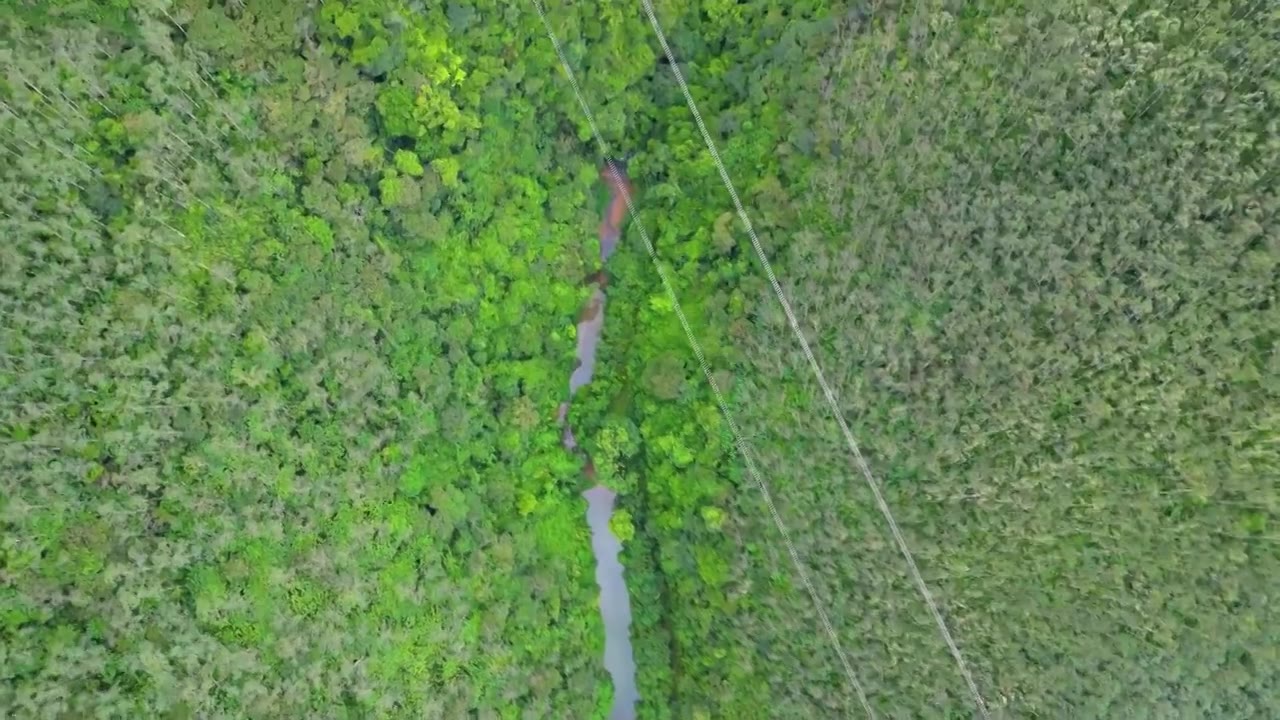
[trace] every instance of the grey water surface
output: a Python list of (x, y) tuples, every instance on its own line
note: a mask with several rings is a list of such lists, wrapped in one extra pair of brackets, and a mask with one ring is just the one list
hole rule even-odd
[(629, 632), (631, 612), (622, 566), (618, 560), (621, 544), (611, 531), (609, 525), (616, 493), (606, 487), (598, 485), (582, 494), (588, 502), (587, 518), (592, 534), (592, 546), (596, 559), (596, 578), (600, 591), (599, 605), (605, 630), (605, 644), (604, 665), (613, 680), (614, 698), (610, 720), (634, 720), (638, 694), (635, 682), (636, 670)]

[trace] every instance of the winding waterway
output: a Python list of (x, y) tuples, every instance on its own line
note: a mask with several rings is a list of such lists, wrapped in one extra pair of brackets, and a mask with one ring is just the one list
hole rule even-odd
[[(605, 632), (604, 666), (612, 680), (615, 695), (609, 720), (633, 720), (638, 696), (635, 677), (636, 671), (630, 638), (631, 610), (622, 566), (618, 560), (621, 544), (611, 531), (610, 525), (616, 493), (599, 483), (595, 485), (582, 494), (588, 503), (586, 516), (592, 535), (592, 546), (596, 561), (596, 579), (600, 590), (599, 605)], [(569, 399), (560, 405), (558, 416), (562, 429), (562, 443), (567, 450), (582, 457), (584, 478), (595, 484), (596, 473), (592, 460), (576, 441), (569, 419), (572, 398), (578, 389), (590, 382), (594, 373), (596, 354), (602, 333), (606, 295), (607, 277), (604, 266), (617, 247), (626, 210), (623, 193), (630, 194), (631, 188), (624, 162), (606, 162), (599, 173), (610, 195), (598, 230), (600, 267), (591, 277), (592, 293), (580, 314), (577, 327), (576, 365), (569, 379)]]

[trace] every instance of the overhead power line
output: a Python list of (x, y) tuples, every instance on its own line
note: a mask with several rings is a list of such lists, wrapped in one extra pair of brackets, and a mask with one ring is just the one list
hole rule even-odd
[(856, 465), (863, 475), (879, 509), (889, 526), (895, 542), (905, 561), (912, 578), (935, 621), (943, 638), (949, 649), (981, 715), (989, 720), (990, 714), (969, 667), (944, 618), (937, 602), (922, 575), (895, 518), (888, 505), (879, 483), (875, 478), (841, 411), (831, 388), (800, 328), (794, 312), (782, 289), (715, 145), (708, 131), (652, 6), (651, 0), (642, 0), (645, 11), (720, 175), (731, 197), (738, 216), (747, 232), (777, 298), (839, 426)]
[[(622, 196), (669, 298), (690, 345), (708, 382), (735, 441), (735, 446), (742, 457), (747, 471), (759, 490), (799, 577), (811, 599), (824, 631), (839, 659), (845, 674), (867, 716), (874, 719), (876, 715), (844, 649), (805, 566), (777, 509), (767, 484), (761, 476), (747, 444), (710, 369), (701, 345), (695, 336), (669, 279), (658, 258), (652, 242), (639, 217), (631, 194), (623, 189)], [(605, 162), (616, 171), (609, 146), (603, 138), (560, 44), (550, 24), (540, 0), (532, 0), (587, 121)]]

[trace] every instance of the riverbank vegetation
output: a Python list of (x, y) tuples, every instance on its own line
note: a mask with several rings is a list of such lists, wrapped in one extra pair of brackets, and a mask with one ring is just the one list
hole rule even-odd
[[(575, 352), (572, 328), (597, 262), (598, 148), (531, 3), (57, 1), (0, 10), (0, 323), (0, 714), (9, 717), (603, 717), (610, 702), (579, 467), (560, 446), (556, 417)], [(1265, 3), (934, 2), (876, 5), (758, 1), (654, 4), (759, 236), (995, 717), (1268, 717), (1275, 714), (1280, 618), (1267, 593), (1280, 572), (1277, 344), (1280, 13)], [(548, 5), (546, 11), (608, 143), (629, 162), (645, 226), (872, 704), (885, 717), (972, 717), (975, 705), (911, 580), (783, 316), (638, 2)], [(632, 223), (610, 265), (608, 321), (594, 381), (575, 399), (575, 432), (619, 498), (643, 718), (813, 718), (861, 712)]]

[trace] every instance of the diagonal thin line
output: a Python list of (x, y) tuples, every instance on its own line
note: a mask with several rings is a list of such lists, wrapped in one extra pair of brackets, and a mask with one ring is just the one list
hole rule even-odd
[(790, 325), (812, 369), (858, 467), (861, 471), (880, 511), (886, 520), (918, 590), (925, 601), (954, 659), (983, 718), (990, 720), (990, 714), (971, 672), (940, 611), (938, 604), (923, 577), (900, 529), (884, 497), (883, 493), (839, 408), (834, 394), (798, 324), (796, 317), (763, 250), (757, 234), (746, 213), (736, 190), (704, 122), (653, 9), (651, 0), (642, 0), (644, 9), (661, 45), (693, 116), (750, 239)]
[[(747, 470), (760, 492), (775, 525), (781, 534), (788, 554), (815, 608), (822, 626), (838, 657), (845, 673), (868, 717), (874, 720), (876, 715), (834, 629), (805, 567), (801, 560), (767, 486), (749, 452), (749, 448), (712, 374), (701, 346), (694, 334), (668, 277), (659, 260), (650, 238), (639, 218), (630, 192), (624, 187), (619, 186), (631, 218), (636, 226), (670, 300), (688, 341), (712, 390), (720, 409), (726, 420)], [(531, 0), (542, 22), (576, 97), (608, 166), (616, 173), (617, 169), (607, 144), (603, 138), (560, 44), (548, 20), (540, 0)]]
[[(1155, 103), (1169, 87), (1169, 83), (1160, 83), (1158, 88), (1150, 95), (1139, 111), (1129, 116), (1127, 120), (1131, 121), (1144, 115)], [(1186, 45), (1191, 46), (1194, 54), (1199, 48), (1199, 40), (1204, 31), (1213, 20), (1212, 16), (1202, 22)], [(1245, 17), (1246, 22), (1264, 4), (1263, 0), (1259, 0), (1251, 6), (1247, 6), (1251, 9)], [(1239, 17), (1239, 10), (1234, 10), (1226, 21), (1228, 25)], [(1212, 4), (1206, 4), (1191, 18), (1192, 22), (1201, 15)], [(1171, 49), (1164, 57), (1171, 55), (1173, 51)], [(1190, 60), (1182, 66), (1190, 64)]]

